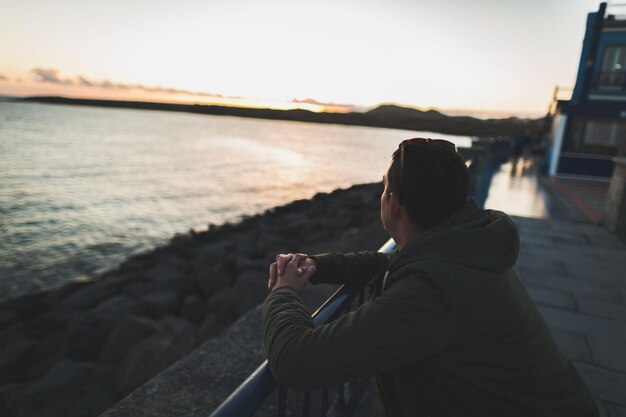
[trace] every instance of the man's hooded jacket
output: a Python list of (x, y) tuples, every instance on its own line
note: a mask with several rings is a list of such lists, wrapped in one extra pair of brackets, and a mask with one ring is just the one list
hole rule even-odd
[(345, 254), (326, 254), (315, 256), (317, 267), (312, 283), (348, 283), (358, 287), (370, 284), (372, 298), (357, 309), (328, 324), (316, 328), (307, 310), (294, 290), (288, 287), (277, 288), (266, 299), (263, 310), (265, 344), (271, 370), (278, 382), (298, 389), (309, 389), (338, 384), (369, 375), (376, 375), (383, 404), (388, 416), (580, 416), (597, 416), (596, 407), (586, 387), (571, 364), (560, 355), (542, 317), (512, 268), (519, 252), (519, 238), (513, 221), (502, 212), (481, 209), (471, 200), (443, 224), (418, 235), (401, 251), (389, 255), (373, 252)]

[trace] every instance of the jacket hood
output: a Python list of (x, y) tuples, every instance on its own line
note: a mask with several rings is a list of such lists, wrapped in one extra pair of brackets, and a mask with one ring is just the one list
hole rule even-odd
[(442, 224), (419, 234), (401, 251), (391, 260), (390, 269), (395, 269), (418, 260), (427, 260), (442, 261), (495, 272), (503, 272), (511, 268), (517, 259), (519, 251), (519, 236), (515, 225), (509, 216), (502, 212), (493, 210), (482, 210), (472, 198)]

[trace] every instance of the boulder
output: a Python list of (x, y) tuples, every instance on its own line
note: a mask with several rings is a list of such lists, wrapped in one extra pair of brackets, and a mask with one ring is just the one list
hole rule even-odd
[(199, 340), (202, 341), (217, 336), (230, 325), (231, 321), (219, 316), (218, 314), (213, 313), (209, 313), (205, 318), (199, 330), (198, 335)]
[(18, 322), (0, 332), (0, 346), (3, 347), (15, 342), (17, 340), (28, 338), (27, 331), (27, 325)]
[(162, 289), (150, 293), (144, 294), (138, 297), (139, 301), (145, 309), (146, 314), (153, 318), (159, 318), (168, 314), (175, 314), (178, 310), (179, 301), (176, 292), (172, 290)]
[(6, 416), (95, 416), (100, 414), (116, 402), (121, 397), (113, 388), (112, 374), (90, 364), (68, 361), (62, 361), (53, 368), (40, 380), (17, 392), (13, 392), (11, 404)]
[(123, 293), (124, 294), (134, 298), (140, 297), (148, 293), (154, 292), (156, 290), (165, 288), (165, 286), (161, 285), (157, 282), (146, 277), (141, 277), (143, 278), (138, 278), (128, 283), (124, 286)]
[(90, 283), (84, 283), (82, 288), (69, 294), (69, 295), (60, 301), (59, 308), (68, 311), (73, 311), (83, 309), (87, 309), (95, 306), (106, 299), (118, 292), (114, 287), (104, 287), (100, 286), (95, 282)]
[(236, 250), (236, 244), (234, 240), (225, 239), (218, 242), (203, 245), (196, 250), (196, 260), (209, 260), (215, 262), (222, 262), (232, 257)]
[(28, 339), (21, 339), (9, 344), (0, 350), (0, 385), (6, 384), (23, 382), (27, 379), (25, 370), (31, 356), (36, 346), (36, 341)]
[(113, 329), (106, 342), (99, 357), (99, 362), (107, 364), (116, 364), (121, 363), (134, 346), (151, 335), (159, 332), (163, 332), (164, 328), (157, 322), (146, 318), (134, 316), (129, 316), (120, 321)]
[(206, 310), (205, 306), (200, 298), (196, 295), (188, 295), (183, 301), (180, 308), (180, 315), (184, 318), (194, 323), (201, 324), (204, 318)]
[(94, 317), (110, 317), (118, 320), (124, 317), (132, 315), (140, 315), (144, 312), (144, 308), (141, 304), (130, 297), (122, 294), (120, 294), (104, 301), (89, 311)]
[(28, 335), (33, 338), (42, 338), (52, 334), (59, 334), (64, 332), (72, 318), (72, 314), (66, 311), (58, 311), (54, 310), (42, 315), (31, 321), (25, 326), (27, 330)]
[(236, 308), (235, 312), (238, 317), (253, 308), (264, 300), (268, 293), (267, 286), (267, 273), (265, 272), (253, 270), (246, 270), (238, 276), (234, 287), (235, 301)]
[(75, 289), (67, 293), (59, 303), (58, 308), (63, 310), (72, 311), (92, 308), (103, 301), (121, 293), (125, 284), (133, 279), (133, 275), (124, 274), (116, 276), (108, 276), (97, 281), (92, 281), (74, 285)]
[(150, 379), (162, 370), (190, 352), (193, 348), (193, 343), (185, 343), (175, 342), (171, 336), (165, 333), (159, 333), (153, 335), (136, 345), (128, 355), (123, 364), (121, 370), (121, 377), (117, 382), (117, 386), (120, 391), (127, 393), (132, 391)]
[(196, 284), (192, 276), (193, 264), (170, 256), (165, 258), (145, 273), (148, 277), (164, 288), (175, 291), (178, 296), (182, 297), (197, 290)]
[(1, 311), (0, 312), (0, 331), (5, 329), (16, 323), (18, 320), (18, 316), (16, 312), (12, 310), (3, 310)]
[(258, 251), (257, 247), (255, 243), (256, 239), (256, 232), (252, 230), (248, 232), (240, 234), (236, 237), (236, 255), (240, 257), (242, 256), (247, 257), (254, 257), (258, 255)]
[(37, 341), (37, 344), (30, 354), (28, 361), (24, 369), (24, 381), (32, 381), (41, 378), (55, 365), (65, 358), (68, 350), (68, 342), (64, 332), (54, 332)]
[(65, 335), (67, 346), (67, 354), (69, 358), (78, 361), (94, 361), (98, 358), (105, 343), (111, 331), (117, 322), (122, 317), (95, 317), (91, 315), (76, 315), (68, 326), (68, 329)]
[(181, 340), (185, 344), (190, 343), (195, 344), (196, 334), (197, 327), (185, 319), (173, 316), (165, 316), (158, 321), (175, 341)]
[(194, 277), (196, 284), (200, 289), (202, 294), (205, 298), (209, 298), (218, 291), (229, 286), (233, 283), (234, 279), (232, 271), (223, 263), (210, 260), (202, 260), (197, 267)]
[(239, 256), (235, 262), (235, 266), (236, 270), (240, 272), (248, 270), (254, 270), (267, 272), (269, 265), (264, 259), (254, 258), (250, 258), (243, 256)]
[(283, 217), (280, 222), (275, 224), (276, 229), (278, 230), (281, 235), (294, 238), (298, 238), (305, 235), (311, 228), (311, 220), (302, 213), (292, 213)]
[(236, 289), (233, 287), (228, 287), (219, 291), (212, 297), (210, 299), (208, 303), (208, 311), (216, 313), (226, 316), (232, 316), (233, 318), (237, 317), (237, 299), (238, 295)]
[(158, 260), (158, 256), (154, 252), (146, 252), (135, 255), (124, 261), (122, 263), (117, 269), (116, 272), (123, 274), (132, 274), (137, 273), (142, 274), (146, 270), (153, 266)]

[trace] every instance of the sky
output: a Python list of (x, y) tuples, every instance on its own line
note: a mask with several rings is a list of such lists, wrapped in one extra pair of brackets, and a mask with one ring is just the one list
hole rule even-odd
[(168, 0), (0, 0), (0, 95), (46, 95), (160, 101), (175, 101), (339, 111), (352, 109), (361, 110), (386, 102), (417, 107), (505, 115), (541, 115), (546, 111), (555, 86), (573, 88), (579, 60), (587, 13), (598, 10), (599, 1), (583, 0), (287, 0)]

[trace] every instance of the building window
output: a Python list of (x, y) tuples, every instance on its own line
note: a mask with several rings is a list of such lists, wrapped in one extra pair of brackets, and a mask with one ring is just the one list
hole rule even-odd
[(602, 65), (602, 69), (599, 75), (598, 82), (598, 89), (605, 90), (623, 90), (626, 85), (626, 45), (616, 45), (614, 46), (607, 46), (605, 50), (604, 57)]
[(593, 154), (614, 156), (624, 154), (626, 146), (626, 120), (616, 119), (596, 119), (574, 118), (568, 130), (563, 150), (567, 152)]
[(618, 139), (620, 136), (620, 131), (624, 135), (624, 123), (614, 122), (608, 121), (590, 120), (587, 122), (586, 131), (584, 137), (584, 141), (585, 145), (594, 145), (608, 147), (618, 147)]

